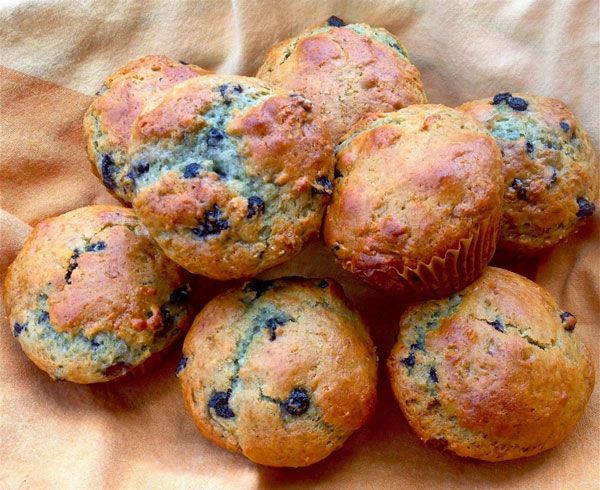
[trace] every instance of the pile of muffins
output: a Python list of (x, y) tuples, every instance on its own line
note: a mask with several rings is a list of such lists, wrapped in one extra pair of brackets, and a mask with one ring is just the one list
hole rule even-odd
[[(587, 134), (564, 103), (547, 97), (504, 92), (454, 108), (428, 103), (419, 72), (398, 40), (386, 30), (333, 18), (273, 47), (255, 77), (217, 75), (196, 66), (155, 55), (132, 61), (107, 79), (83, 119), (89, 157), (103, 184), (127, 206), (88, 206), (38, 223), (10, 268), (5, 281), (5, 296), (12, 333), (30, 359), (54, 379), (82, 383), (105, 382), (135, 371), (186, 334), (177, 371), (186, 407), (203, 436), (264, 466), (307, 466), (327, 457), (370, 417), (376, 404), (377, 357), (365, 323), (334, 280), (318, 278), (255, 279), (258, 274), (297, 255), (309, 240), (320, 234), (340, 265), (383, 293), (413, 299), (400, 320), (400, 334), (387, 362), (390, 381), (401, 410), (416, 433), (427, 445), (492, 462), (532, 455), (555, 446), (566, 437), (583, 413), (595, 381), (590, 354), (574, 332), (576, 316), (560, 309), (547, 291), (517, 274), (487, 265), (497, 250), (507, 258), (538, 253), (568, 237), (595, 212), (599, 166)], [(249, 279), (206, 303), (196, 317), (189, 273), (219, 280)]]

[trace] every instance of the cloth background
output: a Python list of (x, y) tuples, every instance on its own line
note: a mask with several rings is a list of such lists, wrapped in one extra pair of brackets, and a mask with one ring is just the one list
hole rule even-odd
[[(151, 0), (92, 1), (13, 1), (0, 1), (0, 281), (34, 222), (87, 204), (115, 202), (92, 174), (85, 155), (81, 126), (82, 115), (103, 78), (129, 60), (150, 53), (164, 54), (223, 73), (254, 74), (270, 45), (334, 14), (348, 21), (384, 26), (400, 37), (422, 73), (430, 101), (451, 105), (509, 90), (561, 97), (580, 118), (599, 148), (599, 1), (447, 1), (414, 0), (346, 1), (337, 0), (285, 1), (218, 0), (178, 2)], [(336, 488), (600, 488), (600, 396), (597, 388), (579, 425), (561, 446), (533, 458), (493, 464), (455, 457), (424, 447), (410, 430), (392, 397), (384, 371), (380, 369), (380, 402), (372, 420), (331, 457), (306, 469), (276, 469), (257, 466), (202, 439), (184, 409), (174, 371), (181, 345), (177, 344), (161, 364), (136, 378), (92, 386), (53, 382), (26, 359), (10, 331), (2, 308), (0, 331), (0, 487), (14, 488)], [(597, 213), (592, 222), (571, 239), (538, 258), (510, 265), (548, 288), (563, 308), (578, 315), (577, 331), (593, 353), (597, 370), (600, 347), (600, 221)], [(368, 320), (382, 366), (396, 335), (402, 304), (361, 285), (335, 265), (328, 251), (315, 242), (293, 261), (265, 274), (270, 277), (291, 273), (313, 276), (332, 276), (339, 279)], [(226, 285), (197, 279), (198, 307)]]

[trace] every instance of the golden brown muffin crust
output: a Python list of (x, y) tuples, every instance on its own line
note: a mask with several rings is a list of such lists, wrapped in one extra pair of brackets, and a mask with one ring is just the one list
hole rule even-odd
[(526, 101), (526, 110), (514, 110), (504, 101), (493, 105), (493, 99), (482, 99), (469, 102), (457, 107), (485, 125), (495, 138), (503, 153), (503, 173), (505, 190), (499, 247), (507, 251), (529, 254), (533, 254), (558, 243), (576, 230), (593, 211), (593, 203), (597, 200), (599, 172), (598, 161), (590, 140), (575, 116), (561, 100), (514, 92), (510, 97)]
[(509, 271), (488, 267), (481, 278), (449, 300), (433, 301), (412, 306), (402, 315), (400, 336), (388, 359), (388, 367), (394, 392), (410, 424), (422, 440), (460, 455), (491, 461), (499, 461), (532, 455), (553, 447), (563, 440), (581, 416), (594, 386), (594, 371), (589, 353), (573, 331), (574, 316), (560, 310), (547, 291), (534, 283)]
[[(240, 452), (253, 461), (271, 466), (305, 466), (320, 460), (342, 445), (346, 438), (364, 423), (375, 407), (376, 359), (373, 345), (357, 313), (348, 306), (339, 285), (330, 279), (297, 279), (247, 283), (244, 289), (230, 290), (211, 301), (197, 316), (183, 347), (185, 363), (180, 375), (186, 406), (203, 435), (219, 445), (235, 452)], [(305, 390), (309, 399), (308, 406), (295, 415), (285, 409), (286, 399), (297, 389)], [(230, 391), (220, 417), (210, 404), (217, 392), (224, 394)], [(272, 331), (264, 325), (275, 326)]]
[(394, 111), (412, 104), (427, 102), (419, 72), (405, 55), (401, 55), (390, 45), (376, 39), (371, 33), (380, 31), (392, 40), (401, 52), (405, 53), (398, 40), (382, 29), (374, 29), (364, 24), (354, 24), (364, 33), (358, 33), (350, 27), (324, 28), (311, 28), (299, 36), (282, 41), (270, 50), (263, 65), (259, 69), (257, 77), (303, 94), (313, 102), (336, 142), (362, 116), (370, 112)]
[(126, 150), (129, 140), (132, 124), (135, 119), (149, 103), (159, 99), (163, 94), (177, 84), (185, 80), (210, 73), (210, 72), (194, 65), (186, 65), (160, 55), (149, 55), (130, 62), (108, 77), (104, 83), (105, 88), (103, 93), (94, 100), (89, 110), (101, 114), (103, 126), (112, 144)]
[[(9, 268), (4, 285), (4, 294), (11, 326), (16, 323), (22, 326), (39, 322), (34, 318), (46, 316), (49, 322), (47, 338), (75, 339), (84, 336), (88, 343), (101, 334), (113, 335), (133, 350), (146, 350), (146, 358), (154, 351), (155, 335), (163, 335), (165, 342), (173, 321), (180, 330), (187, 327), (187, 313), (182, 312), (183, 317), (175, 320), (176, 313), (165, 308), (171, 301), (171, 294), (186, 283), (187, 275), (162, 253), (131, 210), (117, 206), (98, 206), (85, 207), (41, 222), (33, 229), (22, 250)], [(53, 358), (48, 361), (46, 350), (37, 348), (46, 342), (43, 337), (20, 342), (27, 355), (43, 369), (54, 375), (54, 369), (65, 369), (69, 380), (77, 382), (105, 381), (98, 373), (86, 370), (95, 367), (85, 361), (80, 365), (60, 358), (65, 352), (55, 353)], [(82, 340), (81, 345), (91, 347)], [(50, 351), (56, 347), (49, 344)]]
[(346, 268), (368, 280), (377, 281), (383, 287), (394, 288), (394, 275), (416, 267), (421, 263), (429, 264), (434, 257), (443, 257), (449, 249), (458, 249), (461, 241), (470, 237), (476, 227), (487, 220), (496, 228), (499, 218), (502, 195), (500, 152), (490, 135), (472, 119), (443, 105), (415, 105), (394, 113), (372, 115), (357, 124), (341, 143), (337, 155), (337, 169), (339, 176), (335, 181), (333, 199), (327, 211), (324, 227), (324, 241)]
[(95, 171), (108, 189), (114, 192), (123, 200), (130, 201), (134, 192), (130, 164), (127, 154), (132, 125), (135, 119), (145, 108), (154, 104), (175, 85), (187, 79), (211, 73), (199, 67), (175, 61), (165, 56), (150, 55), (132, 61), (107, 78), (85, 115), (83, 124), (86, 135), (87, 153)]
[[(154, 107), (139, 116), (134, 125), (130, 149), (134, 159), (145, 162), (159, 154), (141, 179), (133, 204), (138, 214), (168, 256), (190, 271), (219, 279), (249, 277), (281, 262), (299, 251), (309, 238), (318, 234), (325, 203), (333, 175), (333, 145), (325, 128), (313, 113), (310, 103), (303, 96), (291, 95), (264, 82), (249, 77), (208, 75), (189, 80), (177, 86)], [(207, 237), (194, 236), (193, 229), (207, 217), (223, 224)], [(183, 158), (189, 158), (196, 166), (195, 175), (185, 176), (185, 170), (177, 167)], [(202, 146), (204, 138), (210, 138), (210, 131), (216, 131), (220, 144), (210, 148)], [(260, 212), (249, 211), (249, 200), (254, 195), (261, 198)], [(242, 102), (231, 101), (231, 90)]]

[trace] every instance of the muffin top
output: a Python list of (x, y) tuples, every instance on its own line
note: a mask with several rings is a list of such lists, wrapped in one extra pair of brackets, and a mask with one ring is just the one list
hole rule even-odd
[(438, 448), (446, 448), (459, 455), (490, 461), (499, 461), (532, 455), (555, 446), (568, 434), (580, 417), (593, 389), (594, 373), (589, 353), (573, 331), (576, 321), (572, 314), (561, 311), (547, 291), (526, 278), (505, 270), (488, 267), (481, 278), (459, 293), (443, 300), (424, 302), (408, 308), (401, 318), (399, 339), (387, 360), (392, 386), (402, 409), (410, 424), (422, 440)]
[(183, 357), (177, 371), (182, 384), (186, 406), (201, 432), (212, 441), (234, 452), (240, 452), (254, 462), (272, 466), (306, 466), (320, 460), (342, 445), (348, 436), (365, 422), (374, 409), (376, 394), (376, 357), (374, 347), (358, 313), (348, 305), (341, 289), (333, 280), (292, 278), (273, 281), (251, 281), (242, 288), (228, 291), (214, 299), (198, 314), (184, 344)]
[(263, 65), (259, 69), (256, 76), (282, 87), (302, 93), (314, 103), (320, 116), (325, 122), (335, 142), (362, 116), (370, 112), (387, 112), (397, 110), (412, 104), (427, 102), (419, 70), (410, 62), (406, 51), (397, 38), (384, 29), (371, 27), (365, 24), (344, 24), (339, 18), (331, 17), (326, 24), (306, 30), (298, 36), (281, 42), (270, 50)]
[(308, 100), (249, 77), (205, 75), (179, 84), (154, 107), (140, 115), (134, 124), (131, 143), (131, 155), (136, 175), (136, 195), (132, 203), (142, 221), (167, 255), (190, 271), (218, 279), (248, 277), (284, 261), (300, 251), (304, 243), (319, 230), (325, 204), (332, 189), (333, 146), (326, 130), (315, 116)]
[(150, 55), (130, 62), (108, 77), (89, 108), (84, 119), (84, 129), (86, 134), (88, 155), (105, 186), (126, 202), (131, 201), (133, 189), (127, 152), (132, 123), (146, 105), (154, 102), (177, 83), (209, 72), (199, 67), (182, 62), (177, 62), (165, 56)]
[(377, 280), (377, 273), (392, 277), (420, 264), (428, 264), (436, 257), (444, 257), (448, 250), (458, 249), (461, 241), (470, 237), (482, 223), (499, 220), (502, 195), (501, 155), (493, 139), (481, 125), (465, 114), (441, 105), (412, 105), (397, 112), (370, 115), (357, 124), (337, 148), (337, 164), (334, 194), (325, 219), (324, 230), (325, 241), (346, 268), (368, 279)]
[(106, 381), (122, 374), (171, 342), (188, 324), (186, 273), (162, 253), (131, 210), (116, 206), (88, 206), (40, 222), (33, 230), (20, 253), (9, 268), (5, 282), (5, 297), (11, 328), (27, 355), (54, 378), (83, 383)]
[(502, 226), (499, 247), (513, 252), (531, 254), (556, 244), (571, 233), (589, 217), (593, 214), (598, 193), (598, 162), (588, 136), (576, 118), (564, 103), (558, 100), (527, 94), (501, 93), (492, 98), (478, 100), (465, 103), (458, 108), (483, 123), (495, 138), (502, 151), (505, 192), (504, 197)]

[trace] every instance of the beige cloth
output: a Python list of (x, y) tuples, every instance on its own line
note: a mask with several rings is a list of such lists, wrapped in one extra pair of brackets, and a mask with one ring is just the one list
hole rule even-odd
[[(150, 53), (164, 54), (224, 73), (254, 74), (269, 46), (334, 14), (344, 19), (386, 27), (404, 42), (415, 64), (421, 69), (430, 100), (450, 105), (508, 90), (560, 97), (572, 108), (589, 131), (597, 149), (599, 141), (599, 6), (597, 1), (453, 1), (413, 0), (345, 1), (338, 0), (286, 1), (217, 0), (180, 2), (139, 0), (90, 2), (9, 0), (0, 4), (0, 280), (29, 232), (29, 224), (85, 204), (114, 201), (91, 173), (85, 155), (81, 127), (82, 115), (103, 78), (128, 60)], [(139, 378), (90, 387), (53, 382), (27, 360), (12, 337), (2, 309), (0, 335), (0, 488), (252, 488), (265, 486), (319, 488), (427, 488), (438, 487), (557, 488), (600, 488), (600, 400), (598, 388), (574, 433), (558, 448), (525, 460), (492, 464), (463, 459), (425, 448), (411, 432), (393, 399), (383, 369), (380, 382), (380, 401), (374, 418), (330, 458), (305, 470), (262, 468), (216, 447), (201, 437), (185, 412), (174, 372), (180, 343), (159, 366)], [(577, 331), (593, 352), (597, 367), (600, 349), (600, 221), (597, 214), (592, 223), (567, 242), (537, 259), (513, 266), (549, 288), (562, 307), (577, 314)], [(369, 321), (381, 361), (385, 359), (396, 334), (402, 305), (359, 284), (335, 265), (327, 251), (315, 242), (297, 259), (268, 273), (268, 277), (291, 273), (338, 278)], [(197, 284), (204, 302), (224, 285), (199, 279)]]

